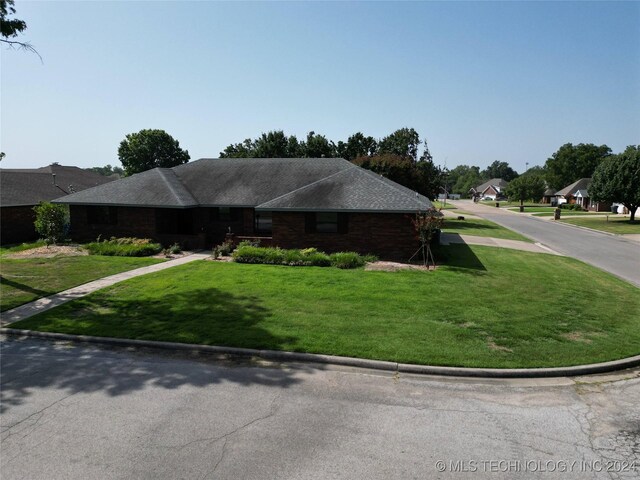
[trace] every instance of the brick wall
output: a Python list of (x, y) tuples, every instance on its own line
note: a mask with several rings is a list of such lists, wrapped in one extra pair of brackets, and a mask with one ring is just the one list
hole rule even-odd
[(32, 206), (18, 206), (14, 207), (4, 207), (0, 208), (0, 241), (3, 245), (37, 240), (39, 236), (36, 231), (34, 225), (35, 217), (35, 213)]
[(348, 224), (347, 233), (343, 234), (335, 233), (305, 233), (305, 213), (273, 212), (273, 244), (285, 248), (303, 248), (314, 247), (329, 253), (340, 251), (355, 251), (361, 253), (373, 253), (384, 259), (402, 260), (406, 261), (418, 249), (418, 242), (415, 236), (409, 214), (348, 213)]
[[(150, 238), (167, 246), (176, 242), (181, 244), (184, 248), (205, 248), (209, 249), (223, 242), (229, 227), (236, 235), (251, 235), (253, 231), (253, 209), (249, 208), (242, 209), (238, 214), (237, 221), (212, 220), (212, 216), (209, 208), (198, 208), (192, 209), (193, 221), (192, 235), (158, 233), (156, 212), (156, 208), (130, 207), (117, 207), (117, 225), (88, 224), (87, 206), (73, 205), (70, 207), (71, 221), (71, 228), (70, 235), (73, 240), (83, 242), (95, 240), (100, 234), (102, 238), (119, 237), (127, 237)], [(183, 210), (175, 210), (180, 214)]]

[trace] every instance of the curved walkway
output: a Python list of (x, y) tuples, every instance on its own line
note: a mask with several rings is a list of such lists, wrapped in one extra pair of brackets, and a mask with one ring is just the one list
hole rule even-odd
[(60, 305), (72, 300), (83, 297), (95, 291), (112, 285), (131, 278), (159, 271), (176, 266), (207, 258), (211, 255), (207, 253), (196, 253), (164, 262), (135, 269), (113, 275), (89, 282), (72, 288), (34, 301), (17, 307), (2, 313), (0, 321), (0, 325), (4, 326), (22, 320)]

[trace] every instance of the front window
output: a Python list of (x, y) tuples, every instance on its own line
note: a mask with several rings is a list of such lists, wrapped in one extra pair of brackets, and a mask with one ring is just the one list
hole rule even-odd
[(256, 212), (255, 217), (255, 230), (257, 234), (272, 234), (272, 212)]
[(320, 212), (316, 214), (316, 232), (321, 233), (338, 233), (338, 213), (333, 213)]

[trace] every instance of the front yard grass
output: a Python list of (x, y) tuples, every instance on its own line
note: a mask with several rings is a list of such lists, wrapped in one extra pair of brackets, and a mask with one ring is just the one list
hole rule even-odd
[(603, 216), (589, 218), (585, 217), (566, 219), (561, 219), (563, 222), (575, 225), (582, 226), (610, 233), (619, 234), (640, 234), (640, 220), (635, 220), (632, 224), (628, 217), (618, 216), (614, 214), (607, 217)]
[(90, 256), (60, 256), (51, 258), (0, 259), (0, 311), (4, 311), (45, 296), (50, 295), (99, 278), (155, 263), (162, 261), (157, 259)]
[[(570, 258), (478, 246), (454, 245), (439, 248), (439, 255), (448, 263), (431, 272), (415, 271), (388, 272), (224, 263), (202, 261), (131, 279), (10, 326), (16, 328), (65, 333), (341, 355), (422, 364), (504, 368), (564, 366), (612, 360), (640, 353), (640, 297), (638, 289), (608, 274)], [(589, 278), (588, 292), (582, 284), (567, 279)]]
[(470, 219), (460, 220), (449, 218), (445, 218), (443, 224), (442, 231), (446, 233), (457, 233), (463, 235), (468, 235), (506, 239), (523, 241), (532, 243), (531, 239), (488, 220), (476, 218)]

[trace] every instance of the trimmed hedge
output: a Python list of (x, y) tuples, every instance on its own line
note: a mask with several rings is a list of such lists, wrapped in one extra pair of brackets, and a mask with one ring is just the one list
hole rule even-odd
[(121, 238), (112, 237), (110, 240), (98, 241), (86, 244), (85, 247), (91, 255), (137, 257), (150, 256), (160, 253), (163, 249), (161, 245), (157, 243), (152, 243), (151, 239), (141, 239), (129, 237)]
[(266, 247), (259, 247), (248, 245), (240, 245), (232, 254), (234, 261), (239, 263), (262, 264), (297, 266), (315, 266), (324, 267), (333, 266), (339, 268), (355, 268), (363, 266), (368, 261), (376, 261), (377, 259), (372, 256), (362, 256), (353, 252), (343, 252), (330, 255), (312, 248), (302, 250), (294, 249), (287, 250), (278, 248)]

